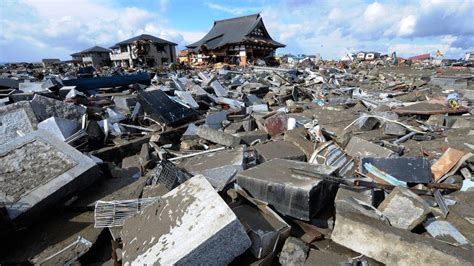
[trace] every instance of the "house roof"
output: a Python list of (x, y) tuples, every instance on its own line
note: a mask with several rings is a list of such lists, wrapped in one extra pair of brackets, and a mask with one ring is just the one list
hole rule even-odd
[[(209, 49), (213, 49), (221, 47), (227, 44), (240, 43), (245, 40), (256, 41), (263, 41), (277, 47), (285, 47), (285, 45), (275, 41), (270, 36), (263, 25), (263, 21), (259, 13), (251, 15), (215, 21), (211, 30), (200, 40), (185, 47), (193, 49), (203, 46)], [(249, 35), (256, 26), (261, 25), (265, 32), (265, 37), (250, 37)]]
[(412, 60), (416, 61), (419, 60), (423, 60), (430, 59), (430, 55), (428, 52), (427, 54), (423, 54), (415, 56), (409, 57), (408, 60)]
[(71, 54), (71, 56), (77, 56), (82, 54), (93, 53), (109, 53), (110, 51), (111, 50), (98, 46), (94, 46), (92, 47), (79, 52)]
[(145, 34), (141, 34), (141, 35), (125, 40), (115, 44), (115, 45), (110, 48), (115, 48), (118, 46), (127, 44), (131, 44), (136, 41), (139, 40), (150, 40), (154, 43), (167, 44), (176, 46), (178, 44), (159, 38), (151, 35)]

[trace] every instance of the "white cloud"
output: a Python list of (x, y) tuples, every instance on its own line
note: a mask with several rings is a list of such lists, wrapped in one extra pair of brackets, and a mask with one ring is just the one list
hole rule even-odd
[(400, 23), (398, 31), (398, 35), (401, 36), (405, 36), (413, 34), (416, 24), (416, 17), (413, 15), (409, 15), (401, 20)]
[(259, 11), (259, 8), (253, 7), (231, 7), (217, 4), (209, 2), (206, 2), (205, 5), (211, 9), (228, 13), (235, 15), (241, 15), (245, 14), (249, 12), (255, 12)]
[[(200, 36), (203, 32), (185, 32), (186, 37), (181, 33), (168, 24), (162, 13), (156, 13), (136, 7), (118, 7), (109, 2), (100, 2), (92, 0), (61, 1), (57, 0), (24, 0), (18, 3), (7, 0), (0, 0), (0, 9), (16, 11), (11, 14), (4, 12), (0, 13), (1, 44), (4, 49), (0, 48), (0, 50), (13, 50), (15, 45), (19, 45), (19, 42), (24, 42), (21, 47), (30, 45), (33, 51), (37, 51), (38, 55), (46, 53), (38, 50), (48, 50), (59, 54), (55, 54), (63, 59), (68, 59), (70, 53), (79, 51), (94, 45), (109, 46), (117, 42), (142, 33), (149, 33), (161, 38), (175, 42), (182, 46), (190, 41), (190, 37)], [(16, 55), (0, 52), (0, 61), (10, 60), (14, 56), (24, 61), (23, 56), (32, 56), (20, 49)], [(164, 11), (167, 7), (167, 1), (159, 1), (159, 9)], [(23, 12), (28, 9), (28, 13)], [(38, 60), (42, 58), (34, 58)]]

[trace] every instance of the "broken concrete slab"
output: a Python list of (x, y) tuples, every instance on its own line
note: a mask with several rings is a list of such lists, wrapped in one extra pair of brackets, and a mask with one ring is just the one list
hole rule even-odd
[(300, 239), (294, 237), (290, 237), (286, 240), (279, 257), (279, 261), (281, 265), (292, 265), (296, 266), (301, 265), (305, 265), (305, 263), (309, 249), (305, 242)]
[(202, 138), (209, 141), (226, 146), (230, 147), (234, 147), (240, 144), (241, 139), (237, 137), (227, 133), (220, 131), (204, 126), (200, 126), (197, 131), (197, 135)]
[(76, 121), (57, 117), (51, 117), (49, 118), (44, 120), (38, 124), (38, 129), (41, 129), (49, 132), (61, 140), (64, 141), (72, 135), (78, 130), (78, 124)]
[(310, 158), (314, 151), (315, 147), (315, 143), (312, 142), (307, 139), (306, 140), (307, 132), (305, 128), (294, 128), (296, 129), (289, 130), (284, 133), (284, 141), (286, 141), (291, 143), (299, 148), (303, 151), (306, 156), (306, 158)]
[(38, 120), (40, 122), (49, 118), (50, 117), (58, 117), (71, 120), (79, 121), (86, 112), (86, 108), (82, 106), (72, 104), (36, 94), (31, 102), (31, 105)]
[(274, 141), (263, 144), (257, 145), (254, 148), (258, 164), (259, 163), (263, 163), (276, 158), (283, 159), (295, 160), (304, 161), (306, 160), (306, 156), (301, 149), (290, 143), (285, 141)]
[(27, 134), (37, 129), (38, 122), (36, 118), (35, 114), (29, 102), (23, 101), (19, 102), (5, 106), (0, 107), (0, 145), (5, 143), (21, 136), (18, 134)]
[(243, 253), (251, 244), (243, 226), (232, 211), (203, 176), (195, 176), (162, 197), (160, 201), (148, 207), (138, 215), (126, 221), (122, 230), (123, 251), (122, 256), (124, 265), (137, 264), (185, 265), (204, 264), (228, 264), (237, 256)]
[(388, 149), (355, 136), (353, 136), (348, 143), (345, 148), (345, 152), (350, 156), (354, 158), (373, 157), (395, 157), (398, 155), (391, 150)]
[(285, 215), (308, 221), (329, 206), (335, 196), (337, 188), (333, 185), (318, 178), (303, 175), (297, 170), (307, 172), (313, 175), (321, 174), (326, 175), (332, 174), (335, 170), (333, 167), (314, 165), (298, 161), (279, 159), (274, 159), (244, 171), (237, 175), (237, 183), (254, 197), (269, 203), (279, 212)]
[(331, 235), (331, 239), (337, 243), (383, 263), (391, 265), (416, 265), (420, 264), (433, 265), (471, 265), (474, 252), (472, 249), (467, 250), (437, 241), (433, 241), (432, 239), (412, 233), (406, 230), (392, 227), (379, 220), (368, 217), (348, 209), (337, 208), (336, 215), (336, 221), (334, 229)]
[(1, 189), (2, 194), (1, 198), (7, 208), (8, 216), (12, 219), (35, 214), (73, 192), (84, 188), (96, 180), (96, 164), (92, 159), (84, 155), (47, 132), (39, 130), (0, 146), (0, 159), (4, 164), (0, 171), (4, 184)]
[(213, 186), (219, 191), (223, 190), (226, 185), (231, 182), (237, 173), (243, 171), (245, 167), (244, 163), (246, 147), (242, 144), (234, 149), (214, 152), (183, 159), (178, 162), (177, 165), (192, 174), (196, 175), (200, 174), (204, 175)]
[(429, 205), (420, 197), (408, 189), (400, 187), (396, 187), (385, 199), (379, 206), (378, 208), (390, 222), (392, 226), (402, 229), (411, 230), (423, 222), (431, 211)]

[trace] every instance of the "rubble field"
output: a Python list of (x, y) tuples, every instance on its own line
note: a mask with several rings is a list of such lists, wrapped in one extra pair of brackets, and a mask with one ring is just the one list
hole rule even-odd
[(103, 67), (102, 73), (86, 77), (76, 77), (77, 68), (69, 66), (40, 67), (29, 64), (14, 64), (0, 67), (0, 237), (3, 247), (0, 252), (0, 264), (207, 265), (474, 265), (474, 70), (467, 67), (442, 67), (418, 63), (396, 66), (380, 60), (348, 63), (308, 60), (292, 65), (244, 67), (220, 63), (184, 69), (131, 69), (123, 71)]

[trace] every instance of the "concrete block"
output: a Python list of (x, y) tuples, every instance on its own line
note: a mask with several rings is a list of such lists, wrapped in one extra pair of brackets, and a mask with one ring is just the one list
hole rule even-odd
[(295, 266), (304, 265), (306, 260), (309, 249), (305, 242), (300, 239), (292, 237), (290, 237), (286, 240), (279, 257), (279, 261), (281, 265), (290, 265)]
[(180, 160), (177, 164), (177, 166), (183, 168), (190, 173), (194, 175), (203, 174), (215, 188), (220, 191), (229, 183), (233, 180), (236, 174), (244, 170), (245, 148), (243, 145), (231, 150), (225, 150), (196, 156)]
[(0, 160), (3, 164), (0, 168), (0, 175), (2, 183), (0, 201), (6, 202), (8, 214), (11, 219), (41, 210), (55, 203), (64, 197), (89, 185), (96, 180), (96, 165), (92, 159), (82, 154), (75, 149), (61, 141), (49, 133), (42, 130), (38, 130), (0, 146)]
[[(258, 209), (249, 205), (239, 205), (232, 208), (232, 209), (246, 229), (247, 233), (252, 241), (250, 251), (256, 258), (260, 259), (265, 257), (275, 251), (276, 247), (279, 242), (290, 234), (290, 227), (287, 223), (268, 207), (265, 208), (260, 205)], [(264, 208), (262, 211), (260, 208)]]
[(420, 197), (408, 189), (400, 187), (396, 187), (385, 199), (379, 206), (378, 208), (390, 222), (392, 226), (403, 229), (411, 230), (424, 221), (426, 217), (431, 211), (429, 205)]
[(251, 168), (242, 172), (237, 175), (237, 183), (254, 197), (267, 202), (275, 208), (279, 213), (303, 220), (308, 221), (332, 205), (337, 189), (334, 185), (320, 179), (301, 174), (300, 171), (311, 173), (311, 175), (324, 174), (332, 174), (336, 169), (332, 167), (323, 165), (314, 165), (298, 161), (279, 159), (274, 159)]
[(36, 94), (31, 102), (31, 105), (38, 120), (40, 122), (50, 117), (58, 117), (66, 119), (75, 120), (79, 120), (86, 112), (86, 108), (82, 106), (72, 104)]
[(126, 221), (122, 230), (123, 249), (122, 256), (124, 265), (150, 265), (154, 264), (165, 265), (224, 265), (229, 263), (236, 257), (244, 252), (251, 244), (243, 226), (232, 211), (203, 176), (195, 176), (162, 197), (159, 201), (143, 210), (140, 214)]
[(234, 135), (238, 137), (241, 139), (241, 143), (244, 144), (249, 145), (256, 141), (257, 140), (264, 141), (268, 140), (268, 133), (262, 130), (255, 130), (257, 131), (239, 132)]
[(197, 135), (202, 138), (209, 141), (226, 146), (233, 147), (234, 147), (240, 144), (240, 138), (234, 136), (230, 134), (207, 127), (203, 126), (200, 126), (197, 131)]
[(0, 145), (19, 137), (18, 132), (25, 134), (32, 132), (37, 129), (38, 122), (29, 102), (24, 101), (0, 107)]
[(472, 260), (474, 253), (472, 249), (467, 250), (459, 247), (454, 247), (448, 244), (438, 241), (434, 241), (430, 238), (412, 233), (406, 230), (393, 227), (381, 221), (356, 213), (349, 209), (345, 209), (337, 208), (336, 215), (336, 222), (330, 238), (335, 242), (366, 256), (388, 265), (472, 265)]
[(294, 145), (288, 142), (282, 141), (274, 141), (263, 144), (257, 145), (255, 147), (255, 152), (258, 162), (261, 163), (277, 158), (284, 159), (304, 161), (306, 160), (306, 156), (303, 151)]
[(271, 135), (271, 136), (275, 136), (283, 134), (285, 132), (287, 124), (287, 117), (285, 113), (278, 113), (265, 119), (263, 123), (263, 127), (267, 133)]
[(64, 141), (78, 130), (78, 124), (76, 121), (72, 120), (65, 119), (57, 117), (51, 117), (45, 120), (44, 120), (38, 124), (38, 128), (49, 132), (61, 140)]
[(122, 163), (122, 169), (124, 169), (134, 178), (139, 178), (142, 174), (142, 169), (140, 161), (140, 156), (138, 155), (134, 155), (132, 156), (131, 156), (123, 158)]

